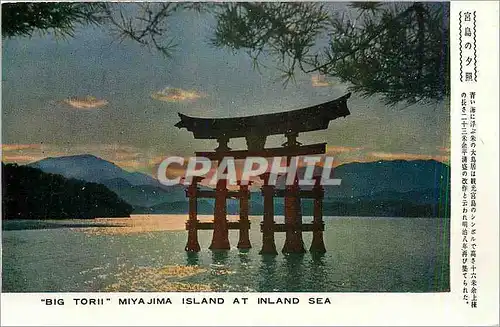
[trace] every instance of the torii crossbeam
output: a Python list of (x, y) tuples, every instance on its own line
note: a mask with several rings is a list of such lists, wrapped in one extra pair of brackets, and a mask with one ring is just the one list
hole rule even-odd
[[(193, 133), (195, 139), (216, 139), (219, 144), (214, 152), (197, 152), (196, 156), (202, 156), (214, 161), (220, 161), (224, 156), (239, 159), (255, 156), (266, 157), (286, 157), (289, 165), (292, 157), (301, 155), (322, 154), (326, 153), (326, 143), (303, 145), (297, 141), (298, 133), (327, 129), (330, 121), (350, 115), (347, 105), (347, 100), (352, 94), (348, 93), (340, 98), (324, 103), (306, 108), (278, 113), (232, 118), (202, 118), (190, 117), (179, 113), (180, 121), (174, 126), (184, 128)], [(323, 237), (324, 224), (322, 218), (323, 189), (318, 179), (312, 191), (300, 190), (296, 177), (293, 185), (287, 185), (286, 190), (275, 190), (273, 185), (268, 184), (268, 174), (260, 177), (265, 181), (262, 190), (264, 198), (264, 220), (261, 225), (263, 236), (261, 254), (277, 254), (274, 239), (274, 232), (286, 232), (286, 238), (282, 253), (305, 253), (302, 237), (302, 231), (313, 231), (313, 241), (310, 248), (311, 252), (325, 252)], [(228, 229), (240, 229), (239, 249), (250, 248), (248, 232), (250, 225), (248, 218), (248, 186), (240, 185), (240, 191), (228, 191), (226, 179), (219, 180), (214, 191), (201, 191), (196, 185), (202, 180), (196, 177), (187, 191), (190, 207), (189, 221), (185, 224), (189, 234), (185, 251), (194, 252), (200, 251), (197, 236), (197, 229), (214, 229), (213, 238), (209, 249), (229, 249)], [(197, 220), (196, 199), (205, 197), (215, 198), (214, 221), (210, 223), (202, 223)], [(226, 213), (226, 199), (232, 195), (240, 200), (240, 222), (228, 223)], [(313, 224), (302, 224), (301, 207), (301, 198), (314, 199)], [(285, 197), (285, 224), (276, 224), (274, 221), (273, 197)], [(280, 148), (265, 148), (266, 136), (284, 134), (287, 140)], [(243, 137), (247, 140), (247, 150), (231, 150), (228, 146), (229, 139)]]

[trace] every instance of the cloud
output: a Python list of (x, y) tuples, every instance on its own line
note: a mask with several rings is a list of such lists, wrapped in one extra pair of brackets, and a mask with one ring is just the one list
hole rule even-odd
[(444, 153), (448, 153), (449, 155), (450, 151), (450, 148), (448, 147), (438, 146), (437, 149), (438, 151)]
[(198, 99), (204, 97), (205, 95), (199, 92), (192, 90), (185, 90), (178, 88), (174, 88), (168, 87), (152, 94), (152, 98), (160, 101), (173, 102), (193, 101)]
[(47, 156), (44, 153), (42, 144), (1, 144), (2, 154), (2, 161), (9, 163), (13, 162), (22, 164), (40, 160)]
[(4, 152), (14, 151), (21, 150), (34, 149), (38, 149), (42, 146), (39, 144), (1, 144), (0, 147)]
[[(91, 154), (113, 163), (118, 166), (126, 170), (144, 172), (156, 177), (159, 164), (170, 155), (154, 148), (141, 148), (129, 145), (109, 144), (70, 145), (42, 144), (5, 144), (1, 145), (2, 151), (2, 160), (7, 163), (12, 163), (25, 164), (41, 160), (48, 157), (56, 157), (86, 154)], [(185, 157), (183, 165), (173, 164), (169, 165), (166, 173), (169, 178), (174, 178), (180, 176), (184, 176), (189, 157)], [(236, 161), (237, 174), (241, 174), (241, 170), (242, 162)], [(210, 179), (216, 170), (213, 166), (207, 175)]]
[(149, 149), (141, 149), (134, 146), (127, 145), (113, 144), (64, 145), (49, 144), (1, 144), (2, 154), (2, 160), (6, 162), (26, 163), (40, 160), (49, 157), (54, 157), (84, 154), (92, 154), (114, 163), (123, 168), (137, 170), (141, 169), (145, 170), (150, 167), (150, 159), (159, 155), (156, 151)]
[(359, 151), (364, 149), (364, 147), (358, 147), (340, 146), (335, 146), (327, 145), (326, 153), (328, 154), (337, 153), (343, 153), (350, 152)]
[(44, 158), (39, 156), (21, 155), (2, 155), (2, 160), (6, 162), (12, 162), (24, 164), (24, 163), (28, 163), (36, 161), (43, 159)]
[(132, 171), (139, 171), (151, 174), (156, 174), (156, 167), (154, 165), (161, 156), (162, 152), (155, 148), (146, 147), (144, 148), (126, 144), (111, 143), (113, 144), (99, 144), (79, 145), (71, 147), (70, 153), (67, 155), (76, 154), (80, 154), (87, 153), (95, 155), (107, 160), (124, 169)]
[(445, 155), (420, 154), (406, 153), (401, 153), (379, 152), (370, 152), (367, 156), (375, 159), (375, 160), (379, 159), (386, 160), (430, 160), (430, 159), (439, 161), (444, 162), (449, 162), (449, 156)]
[(172, 179), (179, 177), (181, 177), (181, 180), (186, 174), (186, 168), (187, 167), (176, 164), (172, 164), (168, 166), (165, 172), (167, 178)]
[(63, 102), (74, 108), (79, 109), (85, 110), (94, 109), (100, 108), (106, 106), (108, 103), (108, 101), (104, 99), (98, 99), (92, 96), (88, 96), (83, 98), (72, 97), (64, 100)]
[(124, 169), (129, 168), (136, 170), (143, 168), (145, 168), (145, 164), (140, 160), (114, 160), (113, 163)]
[(311, 76), (311, 80), (313, 88), (314, 87), (322, 87), (331, 86), (332, 84), (328, 81), (326, 80), (325, 75), (320, 74), (316, 74)]
[[(46, 144), (5, 144), (1, 145), (3, 161), (24, 164), (40, 160), (49, 157), (55, 157), (82, 154), (92, 154), (111, 162), (126, 170), (143, 172), (156, 177), (159, 164), (171, 154), (163, 152), (163, 150), (152, 147), (143, 148), (125, 144), (109, 143), (111, 144), (92, 144), (68, 145)], [(334, 166), (352, 162), (370, 162), (382, 160), (427, 160), (432, 159), (446, 163), (449, 162), (449, 148), (437, 148), (434, 154), (377, 151), (367, 151), (365, 147), (344, 146), (328, 145), (326, 156), (334, 156)], [(166, 173), (171, 178), (184, 175), (187, 164), (188, 156), (182, 165), (170, 165)], [(235, 160), (237, 176), (241, 176), (243, 161)], [(212, 166), (206, 180), (201, 183), (207, 185), (215, 171), (215, 166)], [(260, 179), (254, 178), (257, 186), (261, 184)], [(324, 155), (320, 157), (324, 160)], [(324, 163), (320, 162), (320, 166)]]
[(48, 157), (56, 157), (77, 155), (84, 154), (91, 154), (111, 162), (120, 167), (126, 170), (133, 171), (140, 171), (152, 175), (156, 175), (158, 165), (168, 154), (164, 153), (160, 150), (153, 147), (142, 148), (131, 145), (123, 144), (112, 143), (108, 144), (85, 144), (69, 145), (47, 144), (5, 144), (1, 145), (2, 153), (2, 160), (7, 163), (13, 163), (24, 164), (41, 160)]

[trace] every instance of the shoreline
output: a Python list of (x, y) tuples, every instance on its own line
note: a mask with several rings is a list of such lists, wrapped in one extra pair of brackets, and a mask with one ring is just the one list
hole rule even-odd
[[(185, 230), (185, 225), (188, 215), (167, 214), (163, 215), (132, 215), (129, 217), (122, 217), (82, 219), (21, 219), (2, 219), (2, 231), (36, 230), (51, 229), (72, 229), (80, 231), (101, 234), (123, 234), (147, 232), (162, 231), (181, 231)], [(401, 219), (441, 219), (450, 220), (446, 217), (381, 217), (359, 216), (325, 216), (324, 219), (343, 219), (347, 220), (356, 219), (386, 220)], [(208, 222), (213, 220), (213, 215), (200, 215), (199, 220), (203, 222)], [(250, 220), (254, 221), (253, 225), (258, 225), (262, 219), (262, 216), (249, 216)], [(237, 221), (240, 217), (236, 215), (228, 215), (228, 221)], [(278, 222), (285, 218), (282, 216), (276, 216)], [(312, 220), (312, 217), (305, 216), (306, 220)]]

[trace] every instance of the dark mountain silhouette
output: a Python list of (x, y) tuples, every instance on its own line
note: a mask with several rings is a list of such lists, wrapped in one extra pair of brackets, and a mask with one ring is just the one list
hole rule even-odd
[[(394, 192), (403, 193), (418, 190), (441, 188), (447, 188), (449, 183), (449, 175), (450, 171), (449, 166), (440, 162), (433, 160), (414, 160), (410, 161), (402, 160), (395, 160), (391, 161), (386, 161), (366, 162), (362, 163), (356, 162), (343, 164), (331, 170), (330, 178), (341, 179), (341, 184), (337, 186), (325, 186), (326, 197), (333, 198), (345, 198), (365, 196), (373, 196), (379, 193), (388, 192)], [(284, 188), (285, 180), (285, 176), (278, 178), (277, 185), (278, 188)], [(322, 168), (317, 166), (312, 174), (315, 176), (321, 176), (322, 172)], [(303, 178), (306, 169), (301, 167), (298, 171), (299, 178)]]
[[(435, 160), (395, 160), (363, 163), (348, 163), (334, 168), (331, 177), (341, 179), (341, 186), (325, 186), (324, 215), (408, 216), (448, 217), (450, 204), (449, 192), (450, 182), (450, 167)], [(141, 173), (130, 173), (105, 160), (89, 155), (76, 156), (44, 159), (30, 165), (48, 172), (57, 172), (67, 177), (79, 178), (85, 181), (96, 181), (103, 184), (118, 195), (121, 199), (134, 206), (134, 213), (187, 213), (188, 207), (184, 185), (164, 186), (152, 177)], [(261, 193), (257, 191), (251, 193), (250, 206), (250, 214), (261, 215), (263, 210)], [(213, 199), (199, 200), (199, 213), (213, 214)], [(229, 199), (227, 209), (229, 214), (237, 214), (239, 210), (238, 200)], [(303, 200), (303, 215), (312, 215), (312, 201)], [(283, 199), (275, 199), (275, 214), (283, 215)], [(278, 179), (278, 188), (282, 188), (284, 184), (283, 180)], [(299, 169), (299, 176), (302, 177), (305, 169)], [(316, 167), (315, 175), (320, 174), (320, 167)]]
[[(415, 160), (411, 161), (399, 160), (362, 163), (348, 163), (334, 168), (330, 176), (341, 180), (341, 184), (337, 186), (325, 186), (325, 195), (323, 209), (324, 215), (349, 216), (390, 216), (413, 217), (450, 217), (450, 167), (436, 160)], [(302, 213), (309, 216), (312, 212), (312, 200), (302, 200)], [(275, 199), (275, 212), (283, 215), (283, 199)], [(284, 188), (284, 178), (278, 178), (277, 187)], [(316, 167), (313, 176), (321, 175), (321, 167)], [(297, 171), (300, 178), (304, 177), (305, 167)], [(260, 209), (252, 214), (261, 214)], [(253, 201), (260, 202), (256, 197)]]
[(185, 187), (181, 185), (167, 186), (163, 185), (156, 179), (148, 175), (137, 172), (129, 172), (105, 160), (89, 154), (59, 157), (51, 157), (29, 164), (29, 166), (41, 169), (45, 172), (59, 174), (69, 178), (74, 178), (89, 182), (101, 183), (117, 194), (123, 200), (135, 207), (134, 213), (144, 213), (148, 212), (147, 208), (164, 203), (180, 201), (185, 201)]
[(88, 154), (57, 157), (49, 157), (30, 164), (28, 166), (41, 169), (45, 172), (63, 175), (65, 177), (83, 180), (89, 182), (102, 183), (107, 180), (117, 179), (117, 178), (125, 180), (132, 185), (150, 185), (160, 187), (164, 186), (159, 181), (152, 177), (143, 173), (126, 171), (112, 163), (96, 156)]
[(124, 200), (135, 207), (150, 207), (167, 202), (185, 201), (185, 188), (183, 185), (179, 185), (158, 187), (151, 185), (133, 185), (123, 178), (116, 178), (114, 179), (106, 180), (101, 183), (120, 196), (120, 198)]
[(13, 164), (2, 164), (2, 199), (3, 219), (63, 219), (109, 217), (128, 217), (133, 210), (132, 206), (122, 200), (118, 196), (103, 185), (74, 179), (68, 179), (60, 175), (47, 173), (35, 168)]
[(342, 180), (341, 185), (328, 187), (326, 190), (326, 197), (331, 198), (343, 198), (369, 196), (375, 196), (384, 192), (391, 192), (404, 193), (415, 191), (434, 189), (441, 190), (448, 189), (450, 181), (450, 171), (449, 166), (434, 160), (415, 160), (411, 161), (399, 160), (392, 161), (382, 161), (363, 163), (352, 163), (340, 165), (333, 170), (333, 176)]

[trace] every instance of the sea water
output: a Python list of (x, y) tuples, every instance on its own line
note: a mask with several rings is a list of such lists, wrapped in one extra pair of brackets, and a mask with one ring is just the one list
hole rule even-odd
[[(55, 228), (45, 228), (42, 221), (36, 229), (9, 230), (16, 221), (4, 221), (2, 245), (3, 259), (2, 287), (4, 292), (90, 292), (103, 291), (124, 292), (145, 291), (149, 292), (182, 291), (293, 292), (443, 292), (449, 290), (449, 219), (427, 218), (326, 217), (324, 237), (327, 254), (315, 255), (308, 252), (302, 255), (282, 254), (281, 249), (284, 243), (284, 233), (275, 233), (276, 244), (279, 254), (275, 256), (259, 255), (262, 237), (258, 217), (251, 218), (250, 239), (253, 247), (249, 250), (241, 251), (237, 249), (238, 231), (230, 231), (231, 251), (209, 251), (212, 231), (198, 231), (202, 251), (193, 255), (184, 251), (188, 233), (182, 229), (186, 216), (157, 215), (144, 225), (162, 226), (168, 222), (182, 227), (164, 231), (160, 228), (141, 228), (132, 231), (126, 227), (95, 227), (93, 222), (79, 223), (75, 229), (70, 222)], [(311, 233), (303, 232), (305, 248), (309, 249), (312, 237)], [(305, 217), (304, 221), (308, 222), (313, 218)]]

